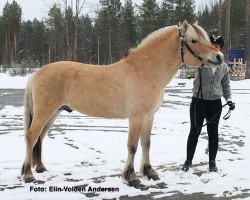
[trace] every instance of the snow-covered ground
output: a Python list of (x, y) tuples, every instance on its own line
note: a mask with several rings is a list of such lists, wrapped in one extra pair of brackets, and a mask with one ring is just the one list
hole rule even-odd
[[(163, 105), (156, 114), (152, 133), (151, 152), (151, 163), (161, 177), (159, 181), (148, 180), (144, 177), (140, 177), (143, 186), (138, 188), (131, 187), (124, 183), (120, 176), (123, 169), (127, 154), (127, 140), (128, 124), (127, 120), (109, 120), (86, 116), (76, 112), (68, 113), (63, 111), (56, 121), (54, 127), (43, 143), (43, 161), (49, 171), (42, 174), (34, 173), (35, 177), (41, 182), (25, 184), (20, 177), (20, 170), (25, 154), (25, 146), (23, 130), (23, 108), (8, 102), (0, 108), (0, 199), (104, 199), (133, 197), (141, 195), (141, 199), (160, 199), (177, 194), (183, 195), (202, 193), (217, 197), (249, 198), (250, 194), (250, 131), (250, 80), (231, 81), (233, 99), (236, 103), (236, 108), (232, 113), (231, 117), (226, 121), (221, 120), (219, 131), (220, 135), (219, 151), (217, 157), (218, 173), (208, 173), (208, 167), (207, 140), (206, 127), (202, 131), (193, 162), (193, 168), (187, 173), (182, 172), (181, 167), (186, 157), (186, 142), (189, 130), (189, 107), (191, 95), (192, 80), (173, 79), (166, 89)], [(4, 101), (4, 96), (15, 92), (15, 90), (2, 90), (5, 89), (24, 89), (28, 77), (10, 77), (4, 74), (0, 74), (0, 102)], [(90, 189), (99, 187), (106, 188), (116, 188), (120, 190), (112, 192), (108, 191), (91, 192)], [(135, 160), (135, 171), (139, 171), (141, 156), (141, 151), (139, 147)], [(59, 189), (77, 187), (82, 189), (82, 192), (68, 191), (59, 191)], [(228, 109), (224, 107), (222, 115), (226, 113)]]

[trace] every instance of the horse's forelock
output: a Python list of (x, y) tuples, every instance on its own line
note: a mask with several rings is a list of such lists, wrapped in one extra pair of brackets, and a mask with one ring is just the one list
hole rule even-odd
[(198, 39), (200, 43), (205, 45), (210, 44), (210, 41), (206, 31), (203, 28), (196, 24), (191, 24), (193, 25), (190, 25), (195, 33), (195, 34), (194, 38), (195, 36), (197, 40)]

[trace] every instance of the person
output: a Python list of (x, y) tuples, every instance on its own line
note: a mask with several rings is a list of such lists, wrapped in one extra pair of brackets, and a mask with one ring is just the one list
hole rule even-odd
[[(218, 148), (218, 127), (222, 109), (222, 104), (221, 97), (224, 97), (230, 110), (235, 110), (235, 104), (232, 100), (231, 95), (230, 82), (227, 63), (223, 62), (222, 64), (218, 66), (213, 68), (201, 67), (201, 69), (196, 69), (195, 74), (195, 78), (193, 84), (193, 95), (190, 107), (190, 130), (187, 142), (187, 157), (185, 162), (182, 168), (183, 171), (188, 171), (191, 166), (200, 133), (205, 119), (206, 119), (207, 123), (208, 142), (209, 152), (209, 168), (210, 172), (217, 172), (218, 170), (215, 159), (217, 154)], [(217, 48), (223, 49), (224, 45), (224, 41), (222, 37), (213, 35), (210, 38), (211, 43)], [(201, 95), (200, 81), (201, 77), (202, 91)], [(201, 75), (198, 74), (201, 72)]]

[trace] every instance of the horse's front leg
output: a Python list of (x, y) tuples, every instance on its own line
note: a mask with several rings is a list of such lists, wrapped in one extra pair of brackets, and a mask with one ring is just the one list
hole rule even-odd
[(148, 179), (159, 180), (159, 175), (158, 177), (157, 173), (152, 167), (150, 163), (150, 158), (149, 154), (151, 141), (151, 133), (153, 122), (153, 116), (151, 119), (146, 122), (144, 127), (140, 136), (140, 140), (142, 149), (142, 161), (140, 170), (142, 175), (147, 176)]
[(137, 118), (130, 118), (129, 121), (129, 132), (127, 145), (128, 151), (128, 155), (125, 167), (123, 174), (123, 178), (132, 186), (137, 186), (140, 184), (140, 180), (139, 179), (135, 173), (134, 168), (134, 158), (137, 150), (139, 137), (143, 128), (143, 121)]

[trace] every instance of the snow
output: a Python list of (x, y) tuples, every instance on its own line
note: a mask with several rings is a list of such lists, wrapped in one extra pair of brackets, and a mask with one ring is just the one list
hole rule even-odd
[[(181, 171), (181, 167), (185, 160), (186, 152), (186, 143), (189, 130), (189, 108), (193, 80), (187, 80), (174, 78), (167, 87), (163, 105), (156, 114), (152, 133), (151, 150), (150, 154), (152, 166), (156, 169), (160, 177), (159, 181), (148, 180), (138, 174), (145, 189), (133, 188), (124, 183), (120, 176), (125, 164), (127, 153), (127, 138), (128, 124), (127, 120), (111, 120), (91, 117), (83, 115), (74, 111), (70, 113), (63, 111), (56, 121), (52, 130), (43, 143), (43, 161), (49, 171), (41, 174), (34, 172), (34, 175), (41, 183), (24, 183), (19, 175), (25, 154), (25, 145), (22, 125), (23, 108), (12, 105), (0, 106), (0, 199), (81, 199), (109, 199), (124, 196), (134, 197), (140, 195), (148, 195), (155, 192), (154, 199), (159, 199), (179, 193), (188, 194), (200, 193), (211, 194), (215, 197), (237, 197), (244, 194), (249, 198), (250, 194), (250, 137), (249, 133), (250, 109), (250, 80), (231, 81), (233, 99), (236, 103), (236, 108), (227, 121), (221, 120), (219, 130), (220, 143), (217, 158), (218, 173), (208, 173), (207, 139), (206, 128), (203, 128), (193, 162), (193, 168), (186, 173)], [(12, 77), (0, 73), (0, 88), (24, 89), (29, 77)], [(81, 186), (87, 190), (83, 192), (55, 192), (49, 191), (50, 187), (57, 188), (70, 187)], [(95, 188), (102, 187), (110, 187), (119, 188), (119, 192), (99, 192), (93, 193), (88, 191), (89, 187)], [(139, 147), (135, 159), (135, 170), (139, 173), (141, 157), (141, 151)], [(229, 110), (224, 107), (222, 116)], [(36, 191), (32, 189), (47, 191)]]
[(6, 74), (2, 73), (0, 73), (0, 89), (24, 89), (26, 86), (26, 84), (28, 80), (29, 75), (27, 75), (23, 77), (18, 76), (14, 76), (12, 77)]

